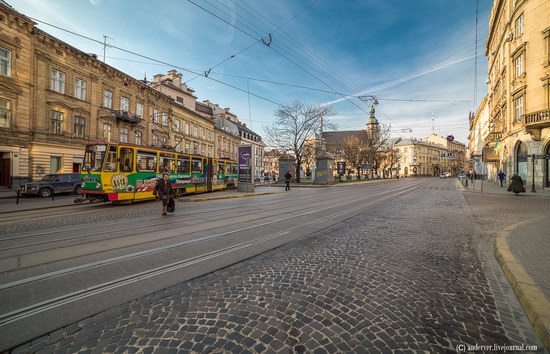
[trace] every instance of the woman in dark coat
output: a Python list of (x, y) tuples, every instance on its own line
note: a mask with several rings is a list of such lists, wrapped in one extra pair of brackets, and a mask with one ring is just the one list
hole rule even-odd
[(511, 181), (507, 190), (507, 191), (515, 193), (517, 197), (518, 193), (525, 192), (526, 190), (524, 186), (522, 178), (519, 175), (515, 174), (511, 177)]
[(171, 197), (174, 193), (171, 185), (169, 179), (170, 174), (164, 171), (162, 179), (158, 180), (154, 188), (153, 195), (157, 196), (157, 199), (160, 199), (162, 202), (162, 215), (167, 215), (167, 206), (169, 201)]

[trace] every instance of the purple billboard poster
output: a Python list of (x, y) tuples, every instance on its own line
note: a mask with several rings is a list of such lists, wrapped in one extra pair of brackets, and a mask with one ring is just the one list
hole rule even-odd
[(251, 178), (250, 169), (252, 162), (252, 147), (244, 145), (238, 147), (238, 156), (239, 170), (238, 179), (239, 183), (247, 183), (251, 182)]

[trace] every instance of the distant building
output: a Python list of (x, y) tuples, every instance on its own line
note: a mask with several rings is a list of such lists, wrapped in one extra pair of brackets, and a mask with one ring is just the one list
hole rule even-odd
[(487, 97), (484, 97), (480, 105), (475, 113), (470, 115), (470, 130), (467, 154), (467, 159), (469, 159), (473, 169), (478, 176), (485, 178), (495, 178), (498, 171), (500, 159), (498, 157), (498, 151), (496, 152), (491, 148), (486, 146), (485, 143), (489, 133), (489, 109), (487, 103)]
[(245, 124), (240, 121), (236, 115), (230, 112), (230, 107), (222, 108), (218, 105), (208, 101), (203, 102), (213, 110), (213, 117), (222, 117), (235, 125), (238, 129), (240, 140), (240, 145), (250, 145), (252, 148), (252, 164), (254, 177), (257, 178), (263, 176), (265, 168), (264, 165), (264, 151), (265, 145), (262, 140), (261, 136), (250, 129)]
[(462, 143), (455, 140), (453, 135), (449, 135), (445, 137), (434, 134), (432, 134), (425, 139), (425, 141), (429, 142), (443, 146), (447, 151), (446, 161), (446, 165), (449, 170), (444, 172), (449, 172), (452, 174), (457, 174), (467, 169), (466, 152), (466, 145)]
[(265, 168), (264, 172), (264, 176), (273, 180), (277, 180), (279, 176), (278, 177), (279, 171), (279, 157), (283, 154), (276, 149), (272, 149), (264, 151), (264, 164)]
[(404, 177), (415, 176), (438, 176), (440, 173), (449, 172), (456, 175), (457, 170), (453, 168), (453, 159), (449, 151), (446, 146), (440, 144), (413, 138), (398, 138), (393, 146), (399, 151), (399, 167), (400, 165), (399, 175)]

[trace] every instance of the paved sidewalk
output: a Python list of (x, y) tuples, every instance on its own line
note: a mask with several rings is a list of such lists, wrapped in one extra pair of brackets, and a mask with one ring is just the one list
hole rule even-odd
[[(542, 217), (528, 220), (511, 226), (503, 230), (498, 236), (494, 244), (495, 255), (503, 271), (513, 288), (531, 323), (547, 349), (550, 349), (550, 277), (548, 271), (550, 267), (550, 257), (548, 256), (550, 248), (550, 218)], [(517, 196), (507, 190), (507, 185), (501, 187), (495, 183), (477, 180), (473, 182), (468, 180), (468, 187), (457, 181), (457, 185), (465, 191), (476, 193), (507, 194), (512, 198), (550, 198), (550, 189), (539, 189), (531, 193), (531, 184), (526, 184), (526, 193), (521, 193)]]

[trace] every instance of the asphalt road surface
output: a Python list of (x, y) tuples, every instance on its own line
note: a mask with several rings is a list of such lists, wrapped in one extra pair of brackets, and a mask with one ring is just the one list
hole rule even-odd
[[(251, 198), (219, 200), (200, 203), (177, 203), (177, 213), (162, 218), (159, 204), (149, 202), (123, 206), (99, 205), (59, 208), (0, 216), (0, 350), (19, 352), (145, 352), (282, 353), (293, 352), (322, 353), (347, 352), (370, 353), (398, 351), (455, 352), (467, 345), (540, 345), (491, 253), (492, 232), (486, 232), (483, 216), (475, 213), (478, 195), (463, 195), (456, 187), (454, 179), (405, 179), (318, 189), (294, 188), (289, 192)], [(544, 200), (529, 205), (536, 213), (537, 204)]]

